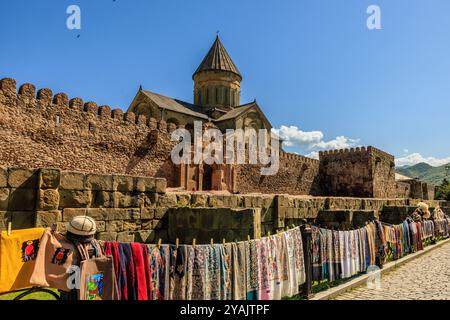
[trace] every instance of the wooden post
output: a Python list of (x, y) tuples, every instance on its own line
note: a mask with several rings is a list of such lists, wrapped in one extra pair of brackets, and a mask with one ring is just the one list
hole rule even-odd
[(308, 300), (312, 297), (312, 238), (312, 231), (309, 225), (301, 225), (301, 231), (303, 246), (304, 258), (306, 282), (302, 285), (301, 292)]

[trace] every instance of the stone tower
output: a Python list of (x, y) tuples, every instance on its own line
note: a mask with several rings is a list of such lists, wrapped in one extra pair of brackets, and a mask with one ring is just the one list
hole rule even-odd
[(219, 36), (217, 36), (211, 48), (193, 75), (194, 85), (194, 104), (203, 106), (205, 110), (215, 107), (228, 110), (240, 105), (240, 84), (242, 77), (239, 71), (235, 65), (221, 42)]

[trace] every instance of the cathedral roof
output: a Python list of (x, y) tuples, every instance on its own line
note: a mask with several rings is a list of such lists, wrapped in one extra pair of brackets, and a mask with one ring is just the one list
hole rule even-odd
[(212, 46), (195, 72), (193, 76), (200, 72), (205, 71), (227, 71), (237, 74), (242, 80), (242, 76), (234, 63), (220, 40), (218, 34)]
[(187, 102), (157, 94), (153, 92), (146, 90), (142, 90), (143, 93), (155, 103), (158, 107), (169, 110), (177, 112), (204, 119), (208, 119), (208, 116), (203, 113), (201, 107), (191, 104)]

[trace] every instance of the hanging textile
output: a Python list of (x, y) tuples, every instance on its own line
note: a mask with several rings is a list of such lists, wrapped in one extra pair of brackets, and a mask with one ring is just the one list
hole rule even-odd
[(322, 273), (321, 252), (321, 244), (320, 229), (317, 227), (313, 226), (311, 227), (312, 235), (312, 273), (313, 281), (320, 281), (322, 278)]
[(327, 264), (328, 272), (328, 280), (332, 282), (333, 281), (335, 280), (335, 276), (334, 263), (335, 259), (334, 258), (333, 235), (333, 231), (331, 230), (326, 230), (326, 242), (328, 261), (327, 259), (328, 265)]
[(258, 290), (259, 292), (258, 283), (258, 259), (257, 240), (253, 240), (245, 242), (246, 256), (246, 264), (247, 268), (246, 281), (247, 279), (246, 290), (247, 290), (246, 297), (247, 300), (258, 300)]
[(35, 261), (37, 257), (41, 238), (44, 232), (44, 228), (32, 228), (34, 229), (13, 230), (9, 236), (6, 231), (1, 231), (0, 244), (0, 292), (6, 292), (26, 288), (31, 286), (30, 282), (30, 278), (35, 267)]
[(187, 275), (187, 264), (188, 246), (182, 245), (176, 249), (175, 266), (173, 272), (173, 282), (171, 282), (170, 297), (171, 300), (186, 300), (186, 291), (187, 281), (186, 283)]
[(270, 300), (269, 268), (269, 240), (266, 236), (257, 242), (257, 247), (259, 259), (258, 264), (258, 300)]
[(270, 291), (269, 295), (271, 300), (281, 300), (281, 271), (282, 273), (281, 266), (281, 253), (277, 251), (279, 246), (278, 243), (279, 238), (276, 234), (269, 237), (269, 279)]
[(246, 300), (246, 269), (245, 246), (245, 242), (239, 242), (237, 243), (232, 243), (233, 263), (233, 280), (232, 284), (233, 296), (233, 300)]

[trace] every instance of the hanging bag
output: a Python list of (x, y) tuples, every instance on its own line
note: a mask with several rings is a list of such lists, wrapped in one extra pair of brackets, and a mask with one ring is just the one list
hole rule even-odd
[(110, 256), (104, 256), (100, 249), (98, 252), (99, 257), (93, 258), (89, 257), (88, 251), (84, 245), (78, 244), (77, 247), (82, 259), (80, 266), (80, 281), (79, 300), (119, 300), (118, 291), (114, 268), (113, 258)]
[(53, 231), (47, 227), (41, 239), (39, 249), (35, 263), (34, 269), (30, 279), (30, 283), (35, 286), (48, 287), (61, 290), (66, 292), (70, 292), (72, 288), (69, 288), (68, 283), (69, 276), (73, 269), (73, 267), (79, 264), (80, 258), (74, 244), (68, 240), (61, 234)]

